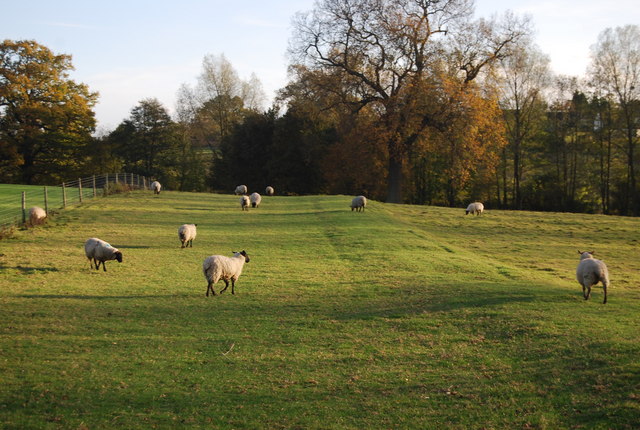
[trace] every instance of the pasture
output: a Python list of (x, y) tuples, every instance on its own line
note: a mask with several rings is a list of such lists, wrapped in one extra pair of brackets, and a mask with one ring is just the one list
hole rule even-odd
[[(0, 427), (8, 429), (39, 428), (297, 428), (301, 429), (426, 428), (539, 428), (637, 428), (640, 418), (640, 261), (638, 255), (640, 220), (629, 217), (487, 210), (482, 217), (464, 216), (464, 209), (370, 203), (363, 214), (349, 211), (351, 196), (264, 197), (261, 207), (242, 214), (237, 196), (170, 192), (135, 192), (99, 198), (61, 212), (44, 226), (18, 232), (0, 243)], [(205, 298), (206, 284), (201, 269), (205, 257), (245, 249), (251, 258), (236, 285), (236, 293)], [(585, 302), (575, 276), (579, 250), (592, 250), (608, 264), (612, 283), (608, 304), (602, 305), (602, 287), (594, 288), (591, 299)], [(84, 240), (95, 235), (123, 251), (124, 263), (107, 262), (107, 272), (91, 270), (83, 250)], [(183, 223), (198, 223), (198, 235), (191, 248), (181, 250), (176, 228)]]

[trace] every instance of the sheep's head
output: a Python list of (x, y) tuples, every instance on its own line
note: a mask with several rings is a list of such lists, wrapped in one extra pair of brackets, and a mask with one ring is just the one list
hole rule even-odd
[(248, 255), (245, 250), (243, 250), (239, 252), (235, 251), (233, 252), (235, 257), (236, 256), (242, 255), (245, 259), (245, 263), (247, 263), (251, 260), (250, 259)]
[(115, 255), (116, 259), (119, 263), (121, 263), (123, 259), (122, 252), (118, 251), (116, 251), (114, 255)]
[(595, 254), (595, 251), (585, 251), (585, 252), (578, 250), (578, 252), (581, 256), (580, 259), (582, 260), (590, 258), (593, 258), (593, 254)]

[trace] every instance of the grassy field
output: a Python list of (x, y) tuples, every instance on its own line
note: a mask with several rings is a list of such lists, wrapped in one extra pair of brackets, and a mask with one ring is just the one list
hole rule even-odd
[[(360, 429), (369, 428), (464, 429), (471, 428), (504, 429), (637, 428), (640, 421), (640, 274), (639, 219), (590, 215), (492, 211), (480, 217), (464, 216), (464, 209), (395, 205), (372, 202), (364, 214), (349, 211), (350, 196), (263, 198), (262, 207), (242, 214), (235, 196), (163, 192), (160, 196), (136, 192), (104, 198), (61, 212), (44, 226), (20, 232), (0, 244), (0, 427), (7, 429), (42, 428), (237, 428)], [(207, 298), (201, 265), (206, 256), (245, 249), (251, 258), (236, 286), (236, 293)], [(602, 305), (602, 288), (595, 288), (590, 301), (585, 301), (574, 275), (579, 250), (594, 249), (608, 264), (612, 280), (608, 304)], [(91, 270), (83, 252), (83, 241), (96, 235), (123, 251), (124, 263), (107, 262), (107, 272)], [(180, 249), (177, 226), (197, 222), (199, 232), (192, 249)]]
[[(44, 187), (39, 185), (26, 185), (0, 184), (0, 225), (7, 223), (20, 223), (22, 220), (22, 192), (26, 192), (26, 210), (33, 206), (45, 207)], [(63, 206), (63, 192), (61, 187), (57, 186), (49, 186), (47, 189), (47, 197), (50, 211), (56, 211)], [(67, 203), (71, 205), (79, 202), (79, 192), (77, 187), (70, 187), (66, 189), (67, 199)], [(85, 189), (83, 192), (83, 198), (91, 198), (93, 193), (92, 189)]]

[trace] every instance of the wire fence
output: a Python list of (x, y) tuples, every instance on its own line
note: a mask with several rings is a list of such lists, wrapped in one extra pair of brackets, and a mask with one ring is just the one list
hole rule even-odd
[(80, 204), (93, 198), (127, 190), (149, 189), (149, 178), (140, 175), (129, 173), (116, 173), (97, 175), (68, 181), (56, 186), (37, 186), (0, 184), (0, 226), (20, 225), (25, 223), (28, 219), (28, 209), (34, 206), (42, 207), (48, 214), (52, 211)]

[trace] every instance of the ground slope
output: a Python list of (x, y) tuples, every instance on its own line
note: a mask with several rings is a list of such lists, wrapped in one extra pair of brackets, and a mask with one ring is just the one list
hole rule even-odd
[[(0, 244), (0, 426), (7, 428), (109, 428), (117, 425), (132, 428), (183, 426), (233, 428), (634, 428), (640, 417), (639, 266), (637, 255), (640, 222), (636, 219), (587, 215), (489, 211), (481, 217), (464, 216), (464, 210), (371, 203), (364, 214), (349, 211), (350, 196), (264, 197), (261, 208), (242, 213), (236, 196), (164, 192), (159, 196), (138, 192), (98, 199), (79, 208), (64, 211), (44, 227), (22, 232)], [(201, 266), (204, 257), (244, 249), (252, 257), (237, 285), (236, 293), (206, 298)], [(613, 284), (608, 305), (601, 305), (602, 289), (595, 289), (591, 300), (584, 301), (574, 276), (578, 248), (594, 248), (609, 265)], [(82, 251), (83, 241), (97, 235), (123, 251), (124, 263), (107, 262), (108, 273), (91, 271)], [(199, 224), (193, 249), (180, 249), (177, 227), (184, 222)]]

